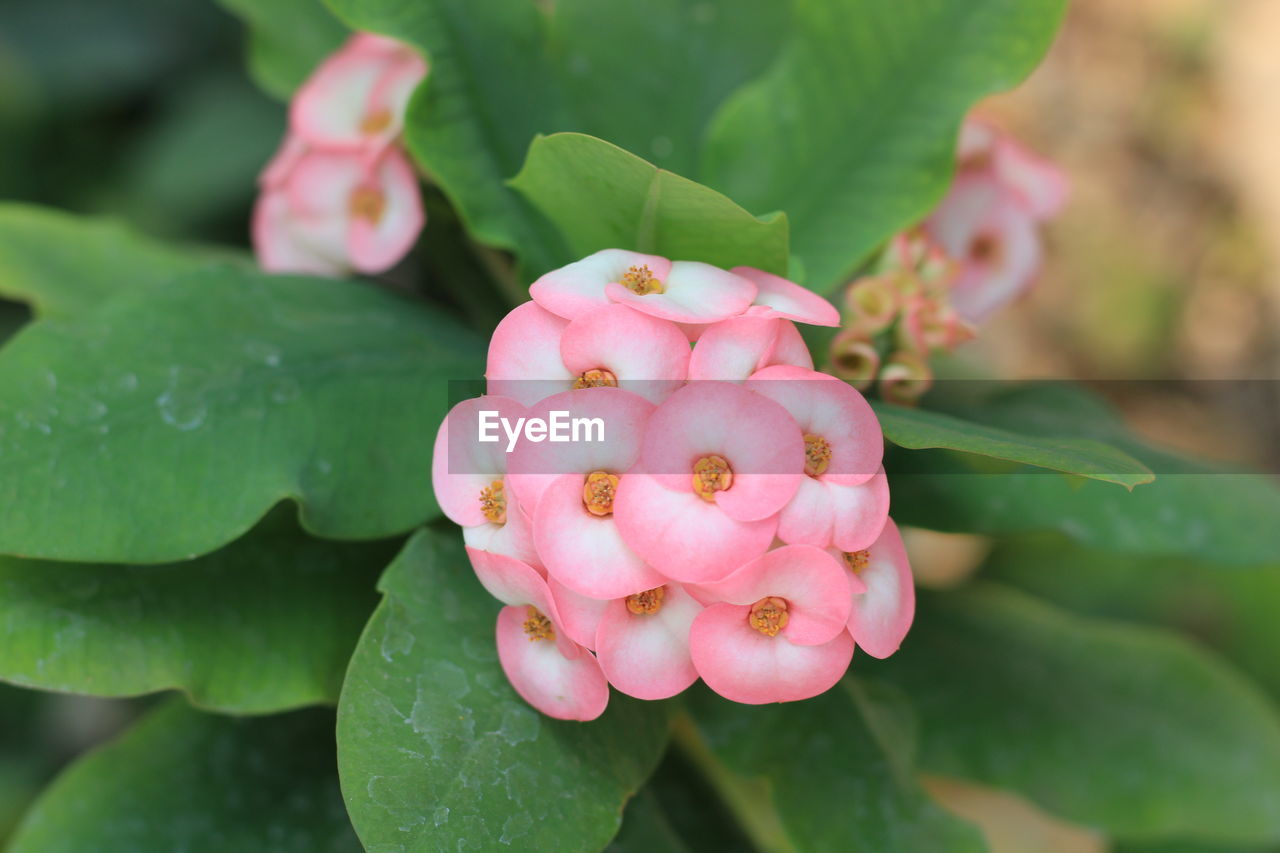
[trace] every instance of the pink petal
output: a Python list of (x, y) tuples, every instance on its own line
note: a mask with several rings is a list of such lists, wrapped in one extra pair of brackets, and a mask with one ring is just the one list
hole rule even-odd
[(1007, 135), (1001, 139), (995, 148), (994, 165), (998, 178), (1020, 197), (1033, 218), (1043, 221), (1056, 215), (1065, 204), (1070, 189), (1066, 176), (1054, 163), (1032, 152)]
[(373, 177), (373, 170), (365, 158), (357, 153), (311, 149), (301, 157), (295, 165), (286, 186), (293, 212), (299, 216), (334, 216), (348, 221), (352, 192)]
[[(597, 419), (602, 426), (603, 440), (597, 440), (598, 434), (585, 428), (578, 434), (582, 439), (589, 435), (593, 439), (563, 442), (519, 440), (508, 461), (508, 469), (518, 497), (530, 512), (534, 512), (543, 490), (560, 475), (570, 473), (583, 475), (598, 471), (620, 474), (630, 469), (638, 460), (643, 429), (655, 406), (641, 396), (619, 388), (594, 387), (558, 393), (546, 398), (528, 410), (527, 417), (551, 423), (553, 418), (568, 422), (578, 419)], [(573, 428), (565, 427), (571, 439)]]
[(476, 526), (462, 527), (463, 537), (467, 546), (473, 549), (514, 558), (535, 567), (541, 567), (541, 562), (535, 548), (531, 519), (519, 505), (509, 503), (505, 524), (486, 522)]
[[(452, 408), (438, 430), (433, 450), (432, 483), (436, 499), (444, 513), (458, 525), (473, 526), (489, 522), (481, 510), (480, 492), (502, 478), (509, 459), (504, 451), (505, 439), (492, 443), (479, 441), (479, 424), (482, 412), (495, 412), (498, 417), (514, 421), (525, 414), (524, 407), (510, 398), (487, 396), (463, 401)], [(509, 506), (512, 498), (508, 493), (507, 497)]]
[(561, 338), (568, 323), (531, 301), (514, 308), (497, 326), (490, 341), (486, 371), (488, 393), (512, 397), (530, 407), (550, 395), (571, 388), (575, 377), (564, 365), (560, 355)]
[(721, 581), (699, 585), (699, 593), (730, 604), (749, 605), (768, 597), (783, 598), (788, 604), (788, 622), (778, 635), (797, 645), (818, 645), (828, 642), (845, 628), (849, 613), (847, 604), (850, 594), (848, 571), (825, 550), (807, 545), (787, 545), (770, 551), (745, 565)]
[(566, 266), (543, 275), (530, 286), (530, 295), (542, 308), (567, 319), (573, 319), (593, 308), (609, 304), (605, 291), (607, 284), (620, 282), (631, 266), (647, 266), (654, 277), (665, 280), (672, 263), (663, 257), (616, 249), (605, 249)]
[(748, 522), (731, 519), (717, 505), (707, 502), (691, 491), (679, 492), (666, 489), (650, 476), (634, 471), (621, 478), (614, 506), (614, 518), (625, 542), (651, 566), (664, 575), (676, 581), (698, 583), (719, 580), (765, 551), (773, 540), (777, 522), (775, 517)]
[(883, 454), (883, 434), (876, 415), (862, 394), (846, 383), (827, 374), (792, 366), (779, 365), (766, 368), (752, 375), (745, 387), (778, 403), (792, 416), (803, 434), (820, 436), (830, 444), (831, 454), (827, 469), (819, 477), (829, 482), (852, 485), (867, 481), (879, 470)]
[(625, 596), (661, 585), (666, 580), (627, 545), (612, 516), (598, 517), (588, 512), (583, 503), (584, 476), (569, 474), (558, 478), (543, 492), (534, 517), (534, 541), (539, 556), (551, 575), (577, 593), (594, 598), (608, 599)]
[(568, 637), (576, 643), (594, 651), (595, 647), (597, 629), (609, 601), (604, 599), (594, 599), (577, 593), (562, 584), (553, 577), (548, 577), (547, 582), (560, 617), (560, 623)]
[(882, 468), (870, 481), (854, 486), (847, 486), (815, 478), (806, 478), (796, 495), (779, 516), (778, 537), (786, 543), (805, 544), (823, 548), (833, 546), (846, 551), (858, 551), (870, 545), (880, 533), (888, 517), (890, 491)]
[(835, 327), (840, 325), (839, 311), (828, 301), (812, 291), (786, 279), (751, 267), (736, 267), (729, 271), (756, 283), (758, 290), (754, 305), (748, 310), (759, 316), (781, 318), (814, 325)]
[(654, 318), (619, 305), (607, 305), (582, 312), (567, 326), (561, 339), (560, 350), (564, 366), (576, 377), (590, 370), (607, 370), (615, 376), (619, 387), (632, 391), (656, 403), (661, 402), (687, 379), (690, 350), (684, 334), (672, 323)]
[(854, 643), (847, 631), (842, 631), (823, 645), (800, 646), (789, 642), (782, 634), (770, 637), (752, 628), (748, 622), (750, 606), (719, 603), (706, 608), (694, 620), (690, 633), (690, 651), (696, 670), (711, 689), (728, 699), (746, 704), (762, 704), (806, 699), (821, 694), (836, 684), (847, 670), (854, 651)]
[[(252, 240), (257, 261), (263, 270), (273, 273), (302, 273), (334, 277), (346, 274), (350, 269), (342, 250), (341, 230), (343, 224), (341, 220), (307, 222), (298, 220), (292, 210), (286, 194), (280, 190), (268, 190), (260, 195), (255, 205), (252, 221)], [(326, 245), (322, 235), (325, 231), (338, 236)]]
[(878, 539), (869, 547), (868, 564), (859, 575), (867, 587), (864, 594), (854, 596), (848, 622), (850, 632), (857, 643), (871, 656), (883, 659), (895, 653), (908, 632), (914, 618), (915, 600), (914, 582), (906, 552), (896, 524), (890, 519)]
[(379, 212), (362, 214), (355, 206), (356, 200), (351, 201), (349, 244), (352, 264), (360, 272), (374, 274), (386, 271), (406, 255), (413, 246), (426, 221), (417, 176), (408, 161), (398, 148), (389, 148), (376, 165), (373, 180), (362, 185), (354, 192), (365, 192), (381, 200)]
[(637, 294), (617, 282), (606, 285), (605, 293), (609, 300), (629, 305), (637, 310), (656, 317), (681, 323), (703, 324), (716, 322), (743, 313), (755, 297), (758, 288), (751, 281), (708, 264), (689, 261), (672, 262), (669, 273), (664, 280), (665, 290), (660, 293)]
[(584, 650), (574, 658), (568, 658), (560, 651), (558, 643), (532, 639), (525, 633), (523, 625), (528, 616), (525, 606), (507, 606), (500, 611), (497, 622), (496, 639), (499, 659), (508, 679), (519, 695), (532, 706), (546, 715), (559, 719), (587, 721), (599, 717), (607, 705), (609, 694), (607, 681), (594, 656)]
[(694, 380), (712, 379), (741, 382), (758, 370), (771, 365), (786, 364), (813, 369), (813, 361), (808, 349), (795, 326), (787, 320), (748, 315), (725, 320), (707, 327), (694, 348), (689, 367), (689, 379)]
[(689, 633), (692, 622), (703, 607), (674, 583), (664, 586), (664, 599), (658, 612), (637, 614), (630, 611), (624, 598), (608, 602), (597, 631), (598, 660), (610, 683), (621, 692), (645, 700), (663, 699), (678, 694), (698, 679), (689, 651)]
[(728, 464), (734, 476), (730, 488), (714, 493), (715, 503), (728, 516), (743, 521), (757, 521), (774, 515), (791, 499), (803, 478), (804, 442), (797, 424), (781, 406), (740, 386), (728, 382), (706, 381), (690, 383), (675, 393), (653, 412), (646, 430), (641, 457), (643, 467), (667, 488), (692, 494), (692, 477), (696, 461), (710, 455), (721, 456)]
[(265, 189), (275, 189), (284, 185), (290, 176), (294, 167), (308, 149), (307, 144), (300, 138), (292, 133), (287, 132), (279, 148), (259, 175), (259, 186)]

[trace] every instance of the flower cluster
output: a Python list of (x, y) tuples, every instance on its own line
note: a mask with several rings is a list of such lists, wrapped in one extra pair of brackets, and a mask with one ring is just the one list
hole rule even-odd
[(259, 263), (266, 271), (342, 275), (350, 272), (379, 273), (391, 267), (409, 251), (424, 225), (424, 215), (417, 175), (398, 143), (408, 98), (427, 73), (427, 64), (412, 48), (392, 39), (359, 32), (321, 65), (298, 91), (290, 106), (289, 127), (280, 149), (260, 175), (260, 193), (253, 215), (252, 236)]
[(852, 282), (845, 295), (848, 328), (833, 340), (830, 358), (833, 371), (864, 390), (878, 379), (883, 398), (907, 403), (921, 396), (932, 380), (927, 358), (933, 350), (949, 350), (974, 336), (974, 326), (1027, 289), (1038, 274), (1042, 252), (1040, 226), (1059, 211), (1066, 200), (1067, 186), (1062, 172), (989, 123), (972, 117), (963, 124), (958, 149), (957, 176), (946, 197), (921, 225), (895, 237), (879, 272)]
[[(554, 718), (589, 720), (604, 712), (611, 686), (641, 700), (671, 697), (700, 679), (725, 698), (751, 704), (805, 699), (827, 690), (844, 674), (857, 645), (878, 658), (896, 651), (914, 616), (914, 590), (901, 538), (890, 519), (881, 427), (867, 401), (850, 385), (816, 370), (794, 321), (832, 326), (840, 321), (832, 305), (790, 281), (752, 268), (725, 269), (610, 248), (548, 274), (531, 285), (532, 300), (511, 311), (495, 330), (488, 354), (486, 395), (455, 405), (437, 435), (433, 464), (434, 493), (446, 514), (463, 528), (471, 564), (483, 585), (505, 604), (497, 621), (498, 656), (512, 685), (530, 704)], [(555, 417), (601, 427), (596, 440), (544, 441)], [(511, 441), (481, 441), (485, 426), (500, 422)]]

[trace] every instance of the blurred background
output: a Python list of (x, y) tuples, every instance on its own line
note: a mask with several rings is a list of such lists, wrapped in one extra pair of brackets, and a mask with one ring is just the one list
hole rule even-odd
[[(1063, 30), (1044, 64), (1019, 90), (993, 99), (982, 107), (1036, 150), (1061, 164), (1074, 182), (1071, 203), (1049, 230), (1049, 263), (1033, 293), (996, 316), (961, 356), (1002, 378), (1162, 379), (1116, 400), (1140, 431), (1180, 448), (1213, 457), (1242, 459), (1280, 471), (1280, 399), (1273, 390), (1233, 396), (1222, 405), (1204, 405), (1204, 380), (1277, 378), (1280, 370), (1280, 81), (1280, 1), (1262, 0), (1073, 0)], [(244, 72), (241, 24), (208, 0), (6, 0), (0, 6), (0, 197), (119, 218), (156, 237), (245, 246), (257, 172), (272, 153), (285, 127), (284, 106), (257, 91)], [(42, 695), (0, 687), (0, 841), (29, 798), (62, 764), (132, 719), (140, 704)], [(1252, 655), (1238, 610), (1192, 595), (1125, 608), (1125, 591), (1100, 587), (1097, 596), (1113, 595), (1115, 615), (1173, 623), (1230, 654)], [(1044, 849), (1090, 849), (1098, 840), (1040, 822)], [(26, 321), (25, 308), (0, 302), (0, 340)], [(945, 545), (961, 573), (973, 567), (984, 546)], [(1256, 588), (1235, 578), (1213, 594), (1256, 598)], [(983, 794), (951, 791), (950, 800), (961, 811)], [(1020, 806), (1003, 803), (1006, 818), (1021, 821)], [(1236, 657), (1248, 671), (1267, 664)]]

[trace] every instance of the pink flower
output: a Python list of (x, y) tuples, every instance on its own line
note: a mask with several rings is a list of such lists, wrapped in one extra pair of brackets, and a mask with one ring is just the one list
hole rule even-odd
[(496, 638), (499, 660), (512, 686), (533, 707), (553, 718), (585, 721), (595, 719), (603, 713), (609, 698), (608, 684), (596, 659), (589, 651), (570, 639), (563, 629), (557, 607), (546, 582), (534, 568), (514, 558), (467, 549), (477, 576), (489, 592), (508, 606), (502, 608), (497, 617)]
[(566, 412), (565, 420), (596, 419), (601, 425), (601, 440), (560, 443), (521, 442), (512, 455), (509, 471), (517, 495), (532, 517), (535, 549), (550, 576), (576, 593), (596, 599), (619, 598), (661, 585), (665, 580), (625, 543), (613, 516), (615, 497), (620, 480), (638, 459), (645, 425), (655, 407), (643, 398), (622, 389), (601, 387), (552, 395), (529, 410), (529, 417), (547, 420), (553, 411)]
[(507, 472), (508, 458), (501, 442), (483, 443), (477, 441), (480, 411), (493, 411), (513, 423), (527, 414), (522, 404), (507, 398), (486, 396), (461, 402), (450, 411), (438, 430), (433, 452), (432, 475), (433, 490), (442, 510), (448, 518), (463, 527), (464, 540), (471, 548), (505, 555), (527, 562), (537, 563), (530, 517), (515, 499)]
[(861, 394), (847, 384), (825, 374), (793, 367), (772, 366), (753, 375), (746, 387), (782, 405), (802, 430), (805, 447), (804, 477), (794, 497), (780, 512), (777, 535), (783, 542), (824, 547), (834, 544), (846, 550), (858, 550), (873, 542), (888, 518), (889, 496), (887, 480), (882, 469), (883, 437), (876, 415)]
[(690, 628), (703, 606), (678, 584), (667, 582), (650, 589), (608, 602), (598, 624), (595, 643), (599, 662), (610, 683), (622, 692), (640, 699), (661, 699), (676, 695), (691, 685), (698, 677), (689, 648)]
[(890, 518), (875, 542), (863, 549), (851, 552), (833, 549), (829, 552), (843, 561), (850, 570), (853, 593), (848, 628), (856, 643), (871, 656), (884, 659), (896, 651), (908, 632), (914, 618), (915, 594), (913, 578), (905, 549), (896, 524)]
[(690, 634), (690, 651), (696, 671), (712, 690), (733, 701), (754, 704), (799, 700), (818, 695), (833, 686), (847, 670), (855, 645), (847, 629), (851, 593), (848, 572), (828, 553), (804, 544), (778, 548), (748, 563), (719, 583), (699, 587), (700, 596), (714, 601), (695, 617)]
[(621, 478), (614, 504), (615, 520), (626, 542), (649, 564), (672, 580), (696, 583), (718, 580), (765, 551), (773, 539), (779, 510), (793, 497), (804, 476), (804, 441), (799, 428), (783, 407), (760, 395), (732, 383), (708, 381), (690, 384), (673, 394), (651, 414), (644, 436), (639, 466)]
[(321, 65), (297, 93), (291, 107), (291, 128), (280, 149), (260, 176), (261, 194), (253, 212), (252, 237), (259, 264), (269, 272), (297, 272), (335, 276), (355, 271), (372, 274), (388, 270), (411, 249), (425, 221), (417, 176), (403, 152), (393, 144), (402, 127), (405, 102), (427, 72), (426, 63), (412, 49), (390, 39), (359, 33)]
[(1037, 276), (1041, 263), (1042, 249), (1036, 222), (1022, 205), (1018, 196), (1010, 192), (989, 174), (968, 174), (958, 177), (947, 196), (925, 224), (929, 234), (952, 256), (960, 261), (960, 272), (951, 284), (950, 302), (965, 319), (977, 322), (1025, 291)]
[(780, 318), (813, 325), (836, 327), (840, 325), (839, 313), (834, 306), (817, 294), (784, 278), (750, 267), (734, 267), (730, 272), (747, 279), (757, 285), (758, 291), (752, 306), (745, 312), (755, 316)]
[(686, 337), (673, 323), (648, 316), (619, 305), (603, 305), (584, 312), (569, 322), (531, 302), (516, 307), (500, 322), (491, 339), (486, 372), (489, 392), (512, 397), (530, 405), (553, 393), (569, 389), (600, 386), (628, 388), (656, 404), (686, 381), (690, 353)]
[(415, 50), (395, 40), (358, 32), (344, 46), (324, 61), (296, 93), (290, 108), (291, 131), (313, 147), (329, 150), (346, 150), (376, 157), (402, 130), (405, 110), (410, 96), (427, 74), (428, 64)]
[(670, 261), (664, 258), (617, 249), (606, 249), (542, 276), (529, 288), (533, 300), (549, 311), (567, 319), (574, 319), (590, 308), (612, 302), (626, 304), (640, 312), (662, 319), (687, 324), (709, 324), (743, 313), (756, 297), (757, 287), (750, 280), (707, 264), (689, 261)]
[(786, 319), (747, 314), (705, 327), (694, 348), (689, 365), (689, 380), (711, 379), (741, 382), (758, 370), (771, 365), (784, 364), (813, 369), (813, 362), (807, 346), (793, 323)]

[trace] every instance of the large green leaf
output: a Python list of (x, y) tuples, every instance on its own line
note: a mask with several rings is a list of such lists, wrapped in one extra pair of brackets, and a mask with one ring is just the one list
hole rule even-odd
[(33, 806), (7, 849), (9, 853), (130, 853), (134, 851), (183, 851), (187, 853), (342, 853), (360, 849), (342, 808), (332, 750), (332, 712), (311, 711), (247, 720), (202, 714), (175, 699), (157, 709), (116, 740), (88, 754), (62, 773)]
[(300, 502), (303, 527), (322, 536), (369, 539), (403, 532), (437, 512), (429, 481), (432, 436), (447, 407), (446, 381), (480, 375), (483, 346), (449, 318), (365, 284), (324, 279), (270, 276), (221, 266), (164, 285), (132, 289), (73, 319), (47, 319), (26, 327), (0, 354), (0, 553), (73, 561), (162, 563), (210, 551), (242, 534), (275, 503), (288, 497)]
[(877, 243), (924, 216), (945, 191), (953, 166), (955, 140), (962, 116), (981, 96), (1013, 86), (1032, 69), (1047, 48), (1062, 13), (1065, 0), (910, 0), (890, 3), (879, 0), (795, 0), (797, 27), (778, 64), (763, 78), (742, 90), (722, 109), (710, 131), (703, 180), (754, 211), (785, 210), (795, 227), (793, 251), (802, 259), (812, 287), (825, 292), (840, 284)]
[(1054, 530), (1090, 547), (1136, 554), (1189, 558), (1222, 565), (1260, 565), (1272, 563), (1280, 552), (1280, 483), (1271, 475), (1239, 473), (1200, 463), (1151, 447), (1132, 434), (1110, 407), (1086, 391), (1065, 383), (1003, 386), (999, 383), (958, 383), (946, 388), (962, 399), (930, 396), (928, 403), (958, 417), (993, 428), (1035, 435), (1058, 435), (1103, 442), (1133, 457), (1156, 473), (1156, 481), (1127, 494), (1097, 482), (1053, 476), (1018, 467), (996, 468), (980, 457), (937, 451), (895, 453), (885, 462), (893, 481), (895, 515), (901, 522), (945, 530), (1000, 534)]
[(1055, 536), (1002, 542), (982, 568), (984, 575), (1016, 585), (1067, 608), (1089, 614), (1137, 621), (1173, 628), (1192, 635), (1224, 655), (1269, 690), (1274, 700), (1280, 703), (1280, 667), (1276, 666), (1275, 655), (1280, 646), (1280, 624), (1274, 611), (1280, 599), (1280, 554), (1273, 565), (1227, 571), (1183, 559), (1167, 557), (1136, 558), (1132, 556), (1071, 546)]
[(679, 835), (664, 813), (660, 804), (653, 793), (645, 789), (629, 802), (623, 815), (622, 825), (618, 834), (605, 850), (605, 853), (693, 853), (693, 851)]
[(583, 256), (604, 248), (623, 248), (675, 258), (701, 261), (727, 268), (739, 265), (752, 266), (785, 275), (788, 257), (786, 216), (776, 215), (761, 221), (727, 198), (692, 181), (658, 167), (610, 143), (583, 134), (561, 133), (535, 139), (523, 168), (511, 184), (560, 228), (574, 256)]
[(906, 708), (897, 708), (895, 719), (887, 720), (862, 686), (848, 679), (827, 693), (804, 702), (764, 706), (733, 704), (700, 689), (691, 694), (697, 726), (712, 754), (736, 776), (765, 779), (786, 834), (798, 852), (865, 851), (880, 853), (943, 850), (953, 853), (986, 850), (977, 829), (943, 812), (917, 787), (910, 763), (911, 747), (895, 741), (912, 736)]
[(338, 722), (339, 764), (349, 813), (364, 844), (370, 850), (436, 851), (445, 849), (600, 851), (617, 830), (624, 801), (640, 786), (656, 764), (666, 738), (666, 717), (662, 704), (637, 702), (615, 694), (605, 715), (592, 723), (561, 722), (544, 717), (524, 703), (508, 684), (497, 661), (493, 630), (499, 606), (474, 579), (456, 531), (446, 534), (427, 529), (416, 534), (379, 583), (386, 596), (365, 631), (353, 657), (340, 702)]
[(786, 31), (787, 7), (782, 0), (664, 0), (603, 4), (593, 0), (559, 0), (548, 14), (528, 0), (419, 0), (327, 0), (351, 27), (392, 35), (420, 46), (432, 59), (431, 77), (410, 105), (405, 136), (409, 149), (455, 203), (474, 234), (486, 243), (518, 250), (526, 266), (534, 272), (572, 260), (552, 229), (504, 182), (519, 171), (531, 142), (538, 133), (581, 131), (610, 141), (691, 178), (710, 116), (728, 94), (766, 69)]
[(221, 5), (244, 20), (249, 32), (248, 60), (251, 72), (257, 83), (270, 94), (286, 100), (325, 57), (338, 48), (349, 32), (326, 8), (320, 0), (217, 0)]
[(921, 765), (926, 770), (1015, 790), (1062, 817), (1127, 837), (1185, 837), (1246, 843), (1280, 840), (1280, 718), (1258, 690), (1219, 659), (1169, 633), (1072, 616), (1007, 588), (979, 586), (955, 592), (922, 597), (912, 632), (898, 655), (870, 669), (873, 674), (896, 681), (910, 696), (921, 717)]
[(207, 259), (144, 238), (116, 221), (84, 218), (50, 209), (17, 203), (0, 203), (0, 296), (32, 304), (40, 316), (63, 317), (79, 313), (122, 291), (156, 285), (207, 263)]
[(962, 420), (943, 413), (879, 403), (874, 406), (887, 440), (906, 449), (944, 448), (986, 457), (1014, 462), (1123, 485), (1130, 489), (1137, 485), (1151, 482), (1155, 477), (1145, 465), (1121, 451), (1096, 440), (1055, 436), (1052, 431), (1023, 434)]
[(302, 536), (285, 513), (278, 512), (256, 530), (223, 549), (184, 565), (112, 566), (55, 563), (0, 556), (0, 679), (22, 686), (103, 696), (128, 696), (172, 688), (183, 690), (200, 706), (240, 713), (260, 713), (337, 700), (347, 661), (364, 622), (377, 604), (374, 581), (393, 553), (391, 544), (352, 545), (322, 542)]

